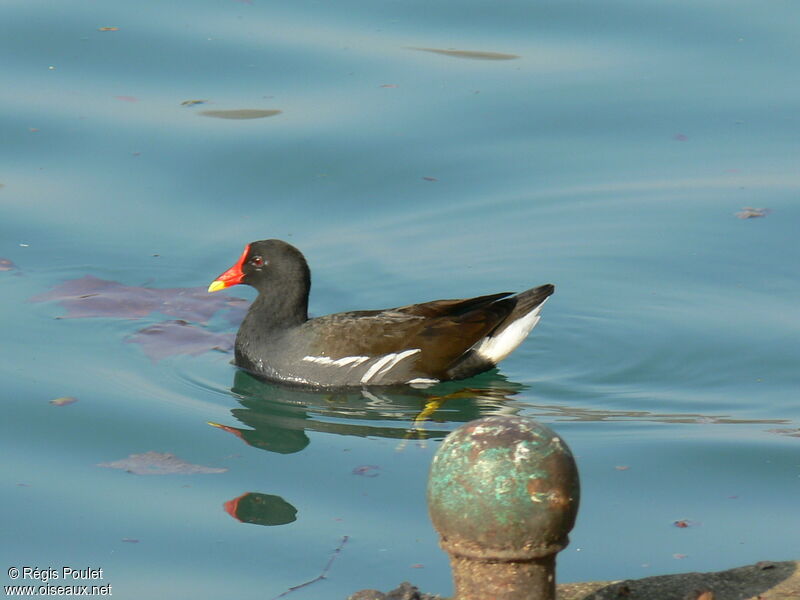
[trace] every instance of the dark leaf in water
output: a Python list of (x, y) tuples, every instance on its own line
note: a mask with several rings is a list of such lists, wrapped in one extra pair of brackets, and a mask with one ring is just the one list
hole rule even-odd
[(438, 179), (433, 177), (427, 176), (423, 176), (422, 179), (426, 181), (433, 182), (438, 181)]
[(673, 139), (677, 141), (686, 141), (688, 140), (688, 136), (684, 134), (680, 133), (673, 135)]
[(215, 333), (193, 325), (183, 320), (164, 321), (142, 329), (126, 341), (130, 343), (136, 343), (141, 345), (144, 352), (155, 362), (169, 356), (184, 354), (195, 356), (213, 350), (224, 352), (228, 352), (232, 350), (235, 337), (234, 333)]
[(294, 506), (287, 502), (281, 496), (260, 493), (248, 492), (225, 503), (224, 508), (227, 513), (240, 522), (266, 526), (272, 526), (288, 524), (296, 520), (297, 510)]
[(203, 288), (169, 288), (163, 289), (128, 286), (114, 281), (104, 280), (88, 275), (81, 278), (67, 281), (57, 285), (49, 291), (30, 298), (30, 302), (57, 301), (67, 312), (62, 318), (110, 317), (123, 318), (141, 318), (153, 312), (159, 312), (169, 316), (199, 322), (207, 322), (218, 310), (235, 309), (235, 318), (242, 314), (248, 302), (242, 299), (224, 295), (210, 294)]
[(130, 473), (142, 475), (198, 474), (224, 473), (228, 470), (224, 468), (214, 468), (189, 463), (169, 453), (161, 453), (152, 451), (141, 454), (133, 454), (124, 459), (107, 463), (100, 463), (96, 466), (125, 470)]
[(465, 50), (416, 47), (410, 49), (440, 54), (463, 59), (488, 60), (510, 60), (520, 58), (519, 55), (495, 52), (477, 51)]
[(111, 26), (113, 27), (102, 27), (98, 28), (98, 31), (103, 32), (112, 32), (119, 31), (119, 27), (115, 27)]
[(765, 217), (767, 215), (771, 212), (770, 209), (765, 208), (761, 208), (743, 207), (740, 212), (735, 213), (735, 216), (740, 219), (745, 219)]
[(139, 543), (139, 541), (138, 539), (128, 538), (122, 538), (122, 540), (121, 541), (125, 543)]
[(383, 84), (379, 87), (384, 88), (396, 88), (399, 86), (396, 84)]
[(0, 271), (9, 271), (18, 269), (17, 265), (10, 260), (5, 258), (0, 258)]
[(380, 467), (375, 465), (361, 465), (353, 469), (352, 473), (356, 475), (368, 477), (376, 477), (380, 474), (376, 471), (378, 471)]
[(209, 102), (206, 100), (188, 100), (181, 102), (181, 106), (195, 106), (193, 105), (203, 104)]
[(57, 406), (64, 406), (72, 404), (78, 401), (78, 399), (74, 397), (60, 397), (50, 401), (50, 404)]
[(269, 117), (281, 114), (281, 110), (242, 109), (241, 109), (236, 109), (232, 110), (208, 110), (197, 113), (203, 116), (225, 119), (255, 119)]

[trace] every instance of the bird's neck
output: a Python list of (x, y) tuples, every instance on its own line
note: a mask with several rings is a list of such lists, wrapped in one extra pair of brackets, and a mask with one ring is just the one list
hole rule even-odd
[(270, 287), (262, 289), (250, 308), (242, 326), (252, 330), (261, 330), (278, 331), (298, 326), (309, 319), (307, 311), (309, 286), (304, 285), (286, 286), (281, 289)]

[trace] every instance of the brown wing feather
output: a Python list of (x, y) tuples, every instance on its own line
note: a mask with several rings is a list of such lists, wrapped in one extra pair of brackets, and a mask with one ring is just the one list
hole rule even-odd
[(380, 311), (362, 311), (329, 315), (315, 320), (324, 322), (324, 326), (315, 328), (326, 333), (316, 339), (314, 345), (325, 349), (328, 356), (333, 359), (358, 355), (377, 356), (417, 348), (421, 350), (418, 360), (425, 372), (432, 376), (443, 375), (450, 365), (506, 318), (515, 306), (513, 299), (503, 300), (511, 293), (502, 293), (461, 300), (441, 300)]
[(458, 316), (472, 310), (490, 305), (500, 299), (510, 296), (513, 292), (505, 292), (488, 295), (465, 299), (453, 299), (437, 300), (419, 304), (414, 304), (394, 309), (391, 311), (402, 312), (407, 314), (431, 317)]

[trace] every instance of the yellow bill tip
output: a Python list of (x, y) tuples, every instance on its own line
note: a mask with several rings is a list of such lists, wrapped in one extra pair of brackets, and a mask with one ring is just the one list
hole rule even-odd
[(208, 292), (215, 292), (223, 289), (227, 287), (227, 286), (224, 281), (218, 280), (216, 280), (212, 282), (208, 288)]

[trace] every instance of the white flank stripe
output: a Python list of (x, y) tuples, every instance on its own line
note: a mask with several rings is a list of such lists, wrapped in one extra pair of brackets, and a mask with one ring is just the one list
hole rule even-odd
[(506, 357), (521, 343), (540, 320), (539, 314), (546, 300), (530, 312), (514, 321), (499, 334), (495, 336), (487, 336), (472, 346), (477, 353), (496, 364)]
[(368, 369), (361, 379), (361, 383), (367, 383), (383, 366), (394, 358), (397, 354), (389, 354), (384, 356), (380, 359)]
[(371, 357), (365, 356), (355, 356), (345, 357), (335, 360), (328, 357), (320, 356), (305, 356), (302, 360), (323, 365), (327, 365), (340, 367), (343, 366), (351, 365), (351, 367), (356, 366), (369, 359)]
[(379, 374), (383, 375), (396, 366), (398, 362), (409, 356), (413, 355), (420, 352), (420, 349), (413, 349), (397, 353), (388, 354), (382, 357), (365, 372), (361, 379), (361, 383), (364, 384), (368, 383), (372, 378)]

